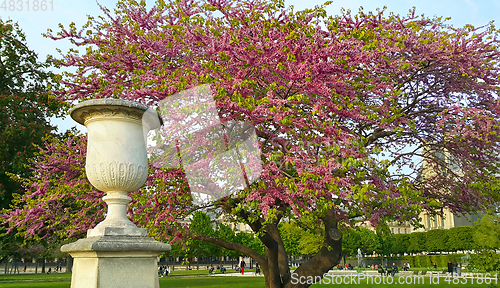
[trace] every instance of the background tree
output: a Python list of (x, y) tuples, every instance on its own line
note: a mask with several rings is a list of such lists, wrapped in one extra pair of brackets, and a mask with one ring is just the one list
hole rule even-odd
[[(253, 233), (245, 232), (239, 232), (235, 234), (235, 239), (234, 243), (236, 243), (242, 245), (251, 249), (255, 251), (260, 255), (264, 255), (265, 254), (264, 249), (264, 245), (257, 239)], [(237, 256), (246, 256), (254, 258), (252, 256), (245, 253), (241, 253), (241, 254)]]
[[(23, 249), (22, 245), (24, 240), (20, 237), (13, 234), (8, 234), (10, 235), (5, 235), (1, 237), (0, 248), (0, 254), (2, 262), (5, 264), (4, 269), (4, 274), (11, 273), (19, 273), (18, 262), (21, 258)], [(12, 266), (9, 270), (9, 264), (12, 260)]]
[[(320, 250), (294, 272), (300, 276), (321, 276), (341, 260), (341, 236), (338, 229), (363, 219), (375, 227), (382, 227), (389, 221), (416, 221), (419, 213), (426, 211), (431, 215), (444, 208), (466, 213), (493, 209), (500, 196), (490, 189), (479, 189), (474, 183), (486, 183), (496, 177), (499, 151), (499, 105), (497, 96), (499, 77), (497, 32), (493, 26), (452, 28), (440, 18), (428, 18), (411, 13), (405, 16), (386, 15), (382, 12), (328, 16), (322, 6), (302, 11), (286, 10), (282, 1), (177, 1), (160, 2), (148, 11), (144, 2), (119, 1), (115, 12), (98, 21), (91, 18), (82, 32), (73, 25), (49, 36), (55, 39), (69, 39), (87, 53), (71, 51), (58, 63), (78, 70), (59, 78), (66, 88), (57, 92), (59, 99), (67, 101), (94, 98), (125, 98), (154, 106), (174, 93), (203, 84), (211, 85), (221, 121), (239, 120), (249, 122), (257, 128), (263, 171), (258, 181), (230, 196), (208, 203), (211, 209), (231, 215), (233, 221), (249, 225), (265, 247), (264, 255), (247, 245), (201, 234), (186, 233), (182, 223), (194, 211), (208, 208), (196, 206), (189, 192), (182, 168), (168, 170), (151, 164), (152, 173), (144, 189), (136, 192), (140, 200), (131, 204), (135, 222), (152, 230), (161, 239), (185, 237), (210, 242), (252, 257), (259, 263), (266, 278), (266, 287), (303, 287), (308, 285), (292, 284), (287, 255), (278, 227), (280, 221), (313, 222), (324, 237)], [(32, 222), (41, 223), (46, 230), (45, 220), (20, 208), (8, 219), (15, 226), (31, 226)], [(41, 199), (39, 208), (51, 198), (65, 197), (52, 192), (34, 188), (32, 193)], [(421, 163), (413, 163), (416, 155), (434, 171), (443, 171), (423, 177)], [(446, 164), (436, 151), (446, 151), (453, 160), (453, 169)], [(79, 222), (98, 220), (88, 214), (78, 214)], [(209, 139), (194, 138), (195, 145), (209, 145)], [(88, 197), (89, 203), (100, 203), (100, 199)], [(38, 176), (50, 178), (50, 171)], [(22, 208), (26, 196), (17, 202)]]
[(448, 235), (448, 244), (446, 245), (449, 249), (448, 252), (466, 251), (470, 251), (474, 250), (476, 246), (474, 240), (474, 230), (478, 228), (467, 226), (463, 226), (461, 227), (455, 227), (451, 228), (447, 231)]
[(447, 248), (448, 238), (448, 230), (442, 229), (433, 229), (435, 230), (430, 230), (426, 232), (426, 242), (425, 247), (426, 247), (425, 251), (430, 252), (436, 252), (449, 251), (448, 246)]
[(391, 244), (390, 253), (393, 254), (398, 254), (403, 255), (408, 252), (408, 249), (410, 245), (410, 234), (393, 234), (389, 237), (391, 240)]
[[(223, 223), (219, 223), (218, 226), (217, 232), (217, 236), (225, 241), (230, 242), (235, 242), (236, 237), (235, 232), (233, 229), (231, 229), (229, 225)], [(234, 268), (234, 264), (238, 264), (234, 262), (240, 255), (239, 251), (224, 249), (226, 248), (222, 248), (221, 254), (231, 259), (232, 267), (233, 270)]]
[(369, 254), (373, 254), (374, 250), (378, 255), (381, 251), (381, 246), (378, 238), (376, 233), (372, 230), (364, 227), (361, 227), (356, 230), (358, 230), (360, 242), (359, 243), (359, 247), (363, 255)]
[(0, 19), (0, 209), (9, 207), (14, 193), (23, 193), (24, 190), (16, 179), (18, 177), (29, 177), (30, 169), (26, 164), (28, 159), (32, 157), (37, 150), (36, 145), (42, 144), (42, 138), (57, 129), (49, 123), (49, 117), (60, 115), (63, 102), (55, 100), (49, 91), (57, 86), (53, 79), (54, 74), (48, 69), (53, 66), (51, 61), (38, 62), (38, 55), (27, 47), (25, 35), (17, 24), (10, 20), (6, 21)]
[[(189, 233), (208, 235), (206, 236), (215, 236), (215, 231), (209, 215), (202, 211), (194, 211), (191, 222), (189, 226)], [(188, 249), (188, 254), (190, 258), (195, 257), (197, 258), (197, 270), (199, 270), (199, 261), (200, 257), (212, 257), (216, 252), (214, 251), (218, 250), (214, 244), (198, 240), (193, 240), (189, 242)]]
[(500, 268), (500, 257), (496, 250), (500, 249), (500, 223), (498, 215), (484, 215), (479, 224), (474, 227), (473, 237), (475, 244), (479, 249), (471, 256), (470, 266), (477, 269), (488, 271), (498, 271)]
[(427, 238), (427, 234), (424, 232), (414, 232), (410, 234), (410, 244), (408, 247), (408, 252), (411, 253), (418, 253), (425, 252), (427, 247), (426, 244)]
[(299, 226), (292, 222), (283, 222), (278, 226), (280, 233), (286, 252), (290, 255), (294, 257), (303, 256), (299, 247), (301, 238), (303, 237), (303, 229)]
[(342, 252), (344, 259), (344, 263), (345, 261), (345, 257), (348, 256), (353, 256), (357, 255), (357, 250), (359, 247), (360, 240), (360, 236), (357, 230), (353, 229), (349, 229), (343, 234), (342, 245)]
[(486, 215), (482, 217), (482, 218), (479, 224), (474, 227), (473, 239), (477, 246), (484, 249), (489, 249), (491, 250), (500, 249), (500, 225), (498, 216)]

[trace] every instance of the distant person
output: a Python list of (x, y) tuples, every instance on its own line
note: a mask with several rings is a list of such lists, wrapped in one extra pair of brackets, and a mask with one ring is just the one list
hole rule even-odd
[(246, 265), (245, 261), (242, 259), (240, 263), (241, 274), (243, 275), (244, 273), (244, 269)]
[(385, 272), (385, 271), (382, 265), (380, 265), (382, 264), (378, 265), (378, 273), (382, 274), (380, 275), (382, 276)]
[(433, 266), (434, 267), (432, 268), (437, 269), (437, 265), (434, 261)]
[(451, 258), (448, 262), (448, 273), (452, 275), (453, 273), (453, 264), (451, 260)]
[(409, 271), (410, 270), (410, 266), (409, 262), (407, 262), (404, 269), (405, 271)]
[(398, 272), (398, 268), (395, 263), (393, 263), (392, 268), (392, 275), (394, 278), (396, 272), (397, 274)]
[(386, 267), (386, 275), (388, 276), (393, 274), (393, 267), (389, 265), (389, 266)]
[(453, 271), (455, 274), (456, 275), (458, 274), (457, 269), (458, 271), (458, 264), (456, 260), (454, 260), (453, 265)]

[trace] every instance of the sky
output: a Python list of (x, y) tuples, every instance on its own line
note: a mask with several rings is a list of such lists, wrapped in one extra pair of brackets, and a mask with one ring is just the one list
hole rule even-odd
[[(25, 33), (27, 38), (28, 47), (37, 52), (43, 61), (48, 54), (58, 57), (57, 48), (65, 52), (72, 47), (68, 41), (55, 41), (44, 38), (41, 34), (46, 32), (50, 28), (55, 32), (59, 31), (58, 26), (61, 22), (66, 28), (71, 22), (75, 22), (77, 29), (87, 22), (87, 15), (95, 16), (103, 15), (96, 1), (88, 0), (45, 0), (45, 12), (39, 7), (38, 11), (33, 11), (36, 0), (8, 1), (0, 0), (0, 17), (3, 21), (10, 19), (18, 23)], [(500, 25), (500, 0), (421, 0), (417, 1), (401, 0), (336, 0), (326, 8), (329, 15), (340, 14), (342, 8), (357, 12), (361, 6), (365, 12), (374, 11), (378, 8), (387, 7), (386, 11), (398, 14), (407, 14), (410, 9), (415, 6), (417, 14), (424, 14), (428, 16), (440, 16), (451, 17), (449, 23), (457, 27), (469, 24), (476, 26), (485, 25), (493, 19), (497, 25)], [(284, 0), (287, 6), (293, 5), (295, 10), (301, 10), (323, 4), (325, 0)], [(53, 123), (57, 124), (61, 130), (65, 130), (75, 125), (84, 132), (85, 128), (68, 117), (64, 119), (53, 119)], [(108, 7), (111, 11), (116, 5), (117, 0), (99, 0), (100, 5)], [(148, 7), (155, 1), (147, 0)], [(23, 2), (23, 7), (17, 4)], [(30, 4), (29, 11), (26, 4)], [(38, 4), (44, 2), (39, 0)]]

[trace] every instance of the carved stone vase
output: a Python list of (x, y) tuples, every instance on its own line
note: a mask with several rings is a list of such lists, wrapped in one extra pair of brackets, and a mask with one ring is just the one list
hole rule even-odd
[(135, 102), (116, 99), (96, 99), (80, 103), (71, 110), (71, 117), (79, 123), (86, 126), (88, 131), (87, 153), (85, 170), (90, 183), (96, 188), (106, 193), (103, 199), (108, 207), (106, 218), (93, 229), (87, 230), (87, 238), (62, 246), (61, 251), (70, 253), (74, 258), (72, 281), (71, 288), (86, 287), (159, 287), (157, 271), (157, 256), (170, 249), (170, 245), (159, 242), (147, 237), (147, 229), (138, 227), (127, 218), (127, 206), (131, 199), (127, 194), (140, 188), (146, 181), (148, 174), (148, 163), (146, 145), (147, 131), (161, 127), (161, 119), (157, 112), (145, 105)]

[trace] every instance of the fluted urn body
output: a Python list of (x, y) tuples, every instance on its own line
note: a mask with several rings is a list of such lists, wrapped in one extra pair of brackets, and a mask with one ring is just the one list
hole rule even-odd
[(132, 200), (127, 194), (140, 188), (146, 181), (148, 174), (148, 164), (146, 144), (146, 137), (149, 130), (158, 128), (161, 124), (161, 119), (156, 111), (145, 105), (135, 102), (116, 99), (96, 99), (83, 102), (75, 106), (71, 112), (71, 117), (76, 121), (86, 126), (88, 131), (88, 138), (86, 164), (86, 169), (87, 178), (94, 187), (106, 193), (103, 199), (108, 205), (106, 219), (88, 232), (88, 237), (110, 235), (128, 235), (145, 236), (146, 230), (138, 228), (127, 217), (127, 204)]

